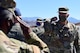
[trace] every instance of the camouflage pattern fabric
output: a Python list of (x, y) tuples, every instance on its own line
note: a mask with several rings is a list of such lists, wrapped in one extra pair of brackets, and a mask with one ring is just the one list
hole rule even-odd
[[(31, 48), (35, 46), (35, 48), (38, 46), (33, 45), (29, 45), (26, 43), (20, 41), (12, 38), (8, 38), (1, 30), (0, 33), (0, 53), (34, 53), (33, 48)], [(39, 49), (39, 48), (38, 47), (38, 49)]]
[(6, 8), (15, 8), (16, 6), (16, 2), (13, 0), (0, 0), (0, 6)]
[(33, 51), (32, 46), (27, 44), (28, 43), (22, 42), (21, 41), (11, 38), (10, 39), (11, 41), (17, 45), (21, 47), (18, 49), (20, 49), (18, 53), (33, 53)]
[(45, 34), (48, 35), (50, 35), (48, 34), (52, 32), (52, 28), (50, 22), (46, 21), (45, 23), (44, 21), (44, 26)]
[(9, 38), (12, 38), (25, 42), (25, 36), (24, 38), (23, 33), (19, 23), (15, 23), (10, 30), (7, 35), (8, 35)]
[[(43, 35), (42, 40), (46, 43), (47, 43), (49, 48), (51, 52), (52, 53), (76, 53), (76, 50), (74, 46), (74, 40), (79, 38), (77, 38), (77, 33), (76, 26), (74, 24), (67, 22), (69, 23), (64, 26), (61, 26), (58, 22), (58, 26), (54, 26), (53, 28), (53, 32), (51, 33), (48, 34), (50, 35)], [(65, 27), (70, 29), (68, 29), (68, 32), (70, 34), (65, 34), (66, 33), (67, 33), (66, 29), (64, 31), (66, 32), (64, 32), (62, 33), (63, 29), (60, 28), (65, 28)], [(61, 38), (63, 35), (61, 35), (64, 33), (64, 35), (65, 36), (68, 35), (70, 37), (66, 38), (64, 37), (62, 38)], [(59, 32), (60, 32), (60, 33), (59, 34)]]
[(33, 32), (36, 33), (39, 38), (41, 38), (41, 37), (45, 31), (44, 28), (45, 27), (40, 27), (36, 26), (38, 27), (32, 27)]
[[(41, 50), (44, 49), (48, 48), (48, 46), (37, 36), (34, 32), (30, 32), (29, 34), (30, 38), (26, 40), (27, 43), (39, 46)], [(12, 10), (11, 9), (12, 14), (16, 17), (16, 16)], [(46, 50), (47, 51), (45, 52), (49, 52), (49, 48), (48, 51)], [(17, 19), (21, 20), (18, 18), (17, 18)], [(10, 9), (9, 8), (9, 10), (10, 10)], [(26, 23), (25, 22), (25, 24), (26, 24)], [(27, 35), (27, 34), (26, 33), (26, 35)]]
[(1, 31), (0, 32), (0, 53), (18, 53), (20, 46), (15, 44), (14, 42), (11, 42), (9, 38)]
[[(0, 9), (0, 12), (2, 15), (1, 16), (4, 17), (2, 18), (3, 20), (7, 18), (11, 18), (11, 20), (9, 19), (9, 21), (11, 21), (9, 24), (11, 24), (11, 26), (10, 26), (8, 31), (10, 30), (10, 27), (12, 27), (12, 24), (11, 23), (13, 19), (13, 24), (14, 24), (14, 18), (13, 18), (13, 15), (14, 15), (14, 17), (16, 18), (15, 13), (14, 13), (14, 9), (13, 8), (11, 8), (11, 6), (8, 6), (8, 8), (6, 9), (5, 6), (2, 6), (2, 8)], [(31, 39), (29, 39), (29, 41), (27, 39), (26, 42), (31, 44), (38, 45), (40, 47), (40, 49), (45, 49), (48, 48), (47, 45), (41, 39), (39, 39), (39, 37), (37, 37), (37, 35), (34, 33), (32, 32), (29, 33), (30, 37), (31, 37)], [(13, 41), (14, 43), (18, 43), (19, 41), (20, 45), (19, 46), (24, 45), (24, 44), (22, 44), (20, 41), (17, 40), (16, 42), (14, 38), (14, 41)], [(14, 30), (16, 30), (16, 29), (12, 29), (12, 31), (14, 31), (13, 33), (15, 32)], [(6, 17), (7, 15), (8, 17)], [(14, 26), (13, 28), (15, 28)], [(22, 48), (23, 50), (24, 48)], [(7, 34), (8, 32), (7, 33), (5, 32)], [(44, 50), (47, 51), (47, 50)], [(4, 16), (3, 15), (4, 14)], [(6, 23), (7, 24), (7, 22)], [(8, 35), (8, 36), (10, 36)], [(7, 4), (6, 5), (7, 5)], [(10, 5), (10, 4), (9, 5)], [(4, 18), (4, 19), (3, 18)], [(8, 20), (7, 21), (8, 21)], [(3, 22), (3, 21), (2, 22)], [(3, 28), (2, 29), (3, 29)], [(8, 28), (7, 29), (8, 29)], [(5, 30), (4, 30), (5, 31)], [(16, 33), (15, 33), (16, 34)], [(27, 34), (26, 34), (27, 35)], [(12, 39), (11, 39), (12, 40)], [(37, 43), (38, 43), (38, 44)]]
[(32, 39), (27, 40), (28, 43), (31, 44), (39, 46), (40, 49), (48, 53), (50, 53), (49, 49), (46, 43), (45, 43), (40, 39), (38, 37), (34, 32), (30, 32), (29, 34), (31, 38)]

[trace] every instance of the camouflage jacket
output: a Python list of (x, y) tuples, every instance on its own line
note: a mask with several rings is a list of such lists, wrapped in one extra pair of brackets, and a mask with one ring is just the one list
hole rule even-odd
[[(74, 42), (77, 38), (78, 40), (78, 37), (76, 36), (78, 36), (76, 28), (77, 27), (73, 24), (68, 22), (66, 25), (61, 25), (58, 21), (57, 23), (53, 28), (53, 33), (54, 41), (57, 40), (58, 40), (63, 44), (60, 44), (64, 46), (62, 47), (68, 47), (66, 46), (70, 45), (70, 43)], [(65, 43), (69, 43), (68, 45)]]
[[(72, 23), (68, 22), (66, 25), (62, 25), (58, 22), (56, 22), (56, 25), (52, 24), (49, 26), (53, 28), (51, 28), (51, 33), (50, 33), (47, 35), (43, 35), (42, 40), (47, 43), (50, 49), (51, 50), (55, 49), (56, 50), (61, 50), (70, 49), (72, 45), (73, 46), (77, 46), (75, 47), (78, 48), (78, 43), (77, 42), (78, 38), (78, 34), (76, 28), (76, 26)], [(74, 43), (75, 43), (75, 44), (74, 45)]]

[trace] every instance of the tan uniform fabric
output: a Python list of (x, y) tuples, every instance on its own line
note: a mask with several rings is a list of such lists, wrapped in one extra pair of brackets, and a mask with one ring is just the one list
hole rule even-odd
[(15, 44), (16, 43), (11, 42), (9, 38), (1, 31), (0, 32), (0, 53), (18, 53), (20, 46)]

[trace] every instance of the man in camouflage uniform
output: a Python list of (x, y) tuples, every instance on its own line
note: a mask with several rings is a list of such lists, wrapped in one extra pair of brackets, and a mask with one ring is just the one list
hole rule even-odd
[[(73, 23), (70, 23), (67, 19), (69, 15), (68, 13), (69, 9), (65, 7), (61, 7), (58, 9), (59, 19), (56, 23), (56, 25), (53, 24), (49, 24), (50, 26), (51, 31), (52, 32), (48, 34), (50, 35), (44, 35), (43, 39), (45, 43), (46, 42), (47, 43), (50, 49), (51, 53), (76, 53), (76, 50), (78, 50), (78, 46), (77, 42), (78, 38), (78, 35), (76, 27)], [(48, 31), (48, 30), (47, 29), (47, 31)], [(48, 24), (47, 24), (47, 25), (48, 25)]]
[[(11, 11), (7, 9), (13, 9), (14, 10), (15, 6), (14, 6), (14, 1), (11, 0), (9, 1), (9, 0), (0, 0), (1, 3), (1, 7), (0, 7), (0, 22), (1, 24), (0, 24), (0, 29), (7, 35), (10, 32), (11, 28), (16, 28), (16, 29), (14, 29), (14, 31), (12, 32), (12, 36), (14, 34), (16, 35), (17, 33), (15, 33), (16, 30), (18, 32), (16, 29), (18, 28), (12, 26), (16, 23), (16, 21), (15, 22), (13, 16), (14, 14), (12, 13), (13, 11)], [(48, 48), (47, 48), (47, 45), (41, 40), (36, 36), (36, 34), (31, 31), (30, 33), (28, 33), (30, 35), (30, 39), (27, 42), (31, 44), (33, 44), (34, 43), (35, 45), (39, 46), (43, 51), (47, 52)], [(13, 42), (17, 44), (17, 46), (19, 45), (21, 49), (25, 49), (25, 46), (27, 50), (27, 47), (26, 46), (28, 44), (24, 42), (24, 43), (18, 40), (16, 40), (16, 38), (14, 39), (13, 38), (10, 38), (12, 42)], [(35, 47), (35, 46), (30, 46), (29, 51), (28, 53), (30, 53), (30, 52), (33, 53), (33, 51), (32, 51), (32, 47)], [(13, 3), (10, 2), (13, 2)], [(11, 6), (10, 3), (11, 3)], [(19, 34), (20, 32), (18, 33)], [(19, 44), (19, 43), (21, 43)], [(5, 2), (6, 2), (6, 3)], [(8, 3), (7, 2), (8, 2)], [(9, 4), (9, 5), (8, 4)], [(12, 4), (13, 4), (13, 5)], [(19, 28), (18, 29), (19, 29)], [(11, 34), (10, 34), (11, 35)], [(24, 34), (23, 34), (24, 35)], [(27, 34), (26, 35), (27, 35)], [(22, 43), (23, 43), (23, 44)], [(30, 50), (31, 50), (31, 51)], [(6, 52), (6, 51), (5, 52)]]
[(35, 32), (38, 36), (38, 37), (42, 38), (41, 37), (44, 32), (44, 26), (43, 28), (44, 24), (44, 23), (42, 19), (40, 18), (39, 17), (36, 21), (36, 26), (32, 27), (33, 32)]
[[(26, 43), (12, 38), (8, 38), (7, 35), (2, 30), (0, 30), (0, 53), (40, 53), (40, 49), (37, 46), (34, 45), (30, 45)], [(23, 48), (23, 50), (20, 50), (20, 48)], [(34, 50), (34, 49), (36, 49)], [(24, 50), (24, 51), (23, 51)], [(35, 51), (36, 50), (36, 51)]]

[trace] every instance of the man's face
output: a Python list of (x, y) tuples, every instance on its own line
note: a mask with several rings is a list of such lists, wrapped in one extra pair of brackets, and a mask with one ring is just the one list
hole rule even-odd
[(66, 21), (69, 15), (68, 13), (59, 13), (59, 20), (63, 22)]
[(44, 23), (42, 22), (37, 22), (36, 25), (39, 26), (43, 27)]

